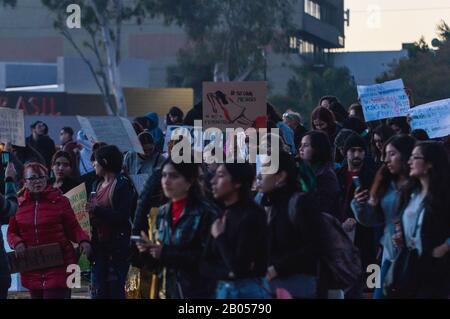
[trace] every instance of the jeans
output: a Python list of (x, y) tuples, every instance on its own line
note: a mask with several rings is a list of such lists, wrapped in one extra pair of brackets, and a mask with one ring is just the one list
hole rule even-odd
[(385, 297), (383, 292), (383, 288), (385, 277), (392, 263), (392, 261), (387, 259), (382, 261), (381, 269), (380, 280), (381, 287), (379, 288), (375, 288), (373, 299), (384, 299)]
[(216, 299), (270, 299), (271, 297), (270, 287), (266, 279), (260, 278), (252, 278), (250, 279), (241, 279), (233, 281), (219, 281), (216, 292)]
[(125, 248), (125, 249), (109, 254), (99, 249), (95, 254), (95, 260), (92, 266), (91, 273), (91, 289), (92, 299), (126, 299), (125, 290), (125, 285), (130, 264), (128, 261), (129, 250)]
[(283, 277), (277, 277), (270, 282), (271, 289), (275, 294), (277, 289), (284, 289), (289, 292), (292, 297), (296, 299), (313, 299), (317, 298), (317, 290), (318, 286), (317, 277), (309, 275), (303, 274), (296, 274)]

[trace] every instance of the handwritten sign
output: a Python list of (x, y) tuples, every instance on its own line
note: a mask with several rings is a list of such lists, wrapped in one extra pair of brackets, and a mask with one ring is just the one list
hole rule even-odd
[(203, 82), (203, 128), (215, 127), (224, 131), (227, 128), (236, 128), (240, 127), (245, 129), (250, 127), (254, 127), (256, 122), (260, 119), (266, 117), (267, 103), (267, 82), (247, 82)]
[(130, 175), (131, 178), (138, 193), (140, 195), (144, 187), (145, 183), (148, 179), (149, 178), (149, 174), (140, 174), (136, 175)]
[(406, 116), (410, 108), (409, 99), (405, 91), (403, 81), (400, 79), (379, 84), (367, 86), (357, 86), (359, 96), (363, 107), (364, 116), (367, 123), (368, 122), (383, 119)]
[(52, 244), (33, 247), (26, 249), (25, 258), (17, 258), (14, 251), (7, 254), (8, 259), (11, 271), (11, 273), (20, 273), (37, 270), (60, 266), (64, 264), (63, 254), (61, 247), (59, 243)]
[(24, 147), (25, 145), (25, 137), (24, 120), (24, 116), (23, 111), (8, 108), (0, 107), (0, 142), (4, 143), (11, 142), (11, 144)]
[(89, 213), (86, 211), (87, 195), (85, 184), (83, 183), (63, 195), (68, 198), (72, 208), (73, 209), (78, 222), (82, 228), (91, 239), (91, 228), (90, 224)]
[(450, 135), (450, 99), (446, 99), (415, 107), (410, 110), (411, 124), (412, 129), (424, 129), (428, 134), (430, 138), (435, 138), (444, 137)]
[(108, 117), (107, 119), (97, 118), (88, 118), (77, 116), (79, 122), (82, 129), (90, 141), (98, 141), (107, 143), (109, 145), (115, 145), (123, 152), (130, 151), (134, 151), (143, 155), (144, 153), (142, 146), (132, 126), (131, 122), (127, 119), (119, 117)]

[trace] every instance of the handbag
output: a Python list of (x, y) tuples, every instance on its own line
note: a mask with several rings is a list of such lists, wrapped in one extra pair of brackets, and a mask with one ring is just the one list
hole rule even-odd
[[(400, 251), (399, 251), (386, 274), (385, 280), (383, 284), (383, 291), (385, 296), (390, 299), (395, 299), (414, 298), (417, 289), (417, 277), (419, 254), (417, 249), (412, 249), (404, 245)], [(415, 238), (419, 227), (419, 221), (423, 211), (423, 203), (420, 207), (420, 211), (417, 217), (413, 234)]]

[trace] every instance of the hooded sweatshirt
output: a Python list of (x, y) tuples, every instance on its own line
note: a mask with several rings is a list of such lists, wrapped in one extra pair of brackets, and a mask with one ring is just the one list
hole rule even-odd
[(152, 136), (159, 151), (163, 151), (164, 141), (164, 137), (162, 132), (160, 128), (159, 127), (159, 118), (157, 114), (153, 112), (149, 112), (144, 116), (149, 119), (151, 123), (151, 125), (148, 129), (149, 132)]

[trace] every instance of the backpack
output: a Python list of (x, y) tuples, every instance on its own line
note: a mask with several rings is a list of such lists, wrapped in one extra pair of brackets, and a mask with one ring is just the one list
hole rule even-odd
[[(360, 254), (358, 249), (353, 243), (343, 229), (337, 218), (327, 213), (321, 212), (322, 222), (321, 241), (323, 244), (319, 261), (319, 277), (326, 277), (326, 284), (328, 289), (339, 289), (348, 290), (360, 281), (362, 277), (362, 270)], [(304, 193), (295, 193), (289, 201), (288, 212), (291, 221), (295, 226), (295, 220), (297, 213), (298, 202), (302, 199)]]

